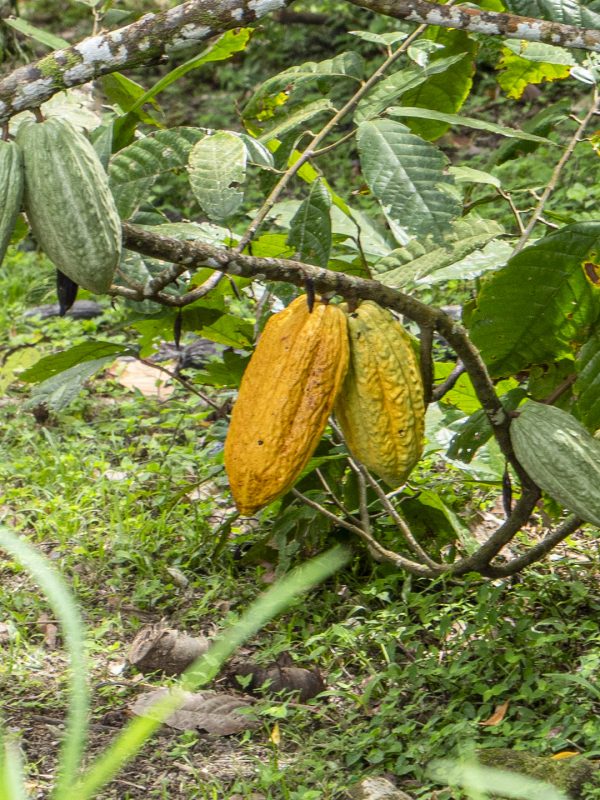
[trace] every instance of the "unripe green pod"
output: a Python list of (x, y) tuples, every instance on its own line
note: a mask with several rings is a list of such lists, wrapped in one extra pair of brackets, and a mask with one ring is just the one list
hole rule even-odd
[(33, 232), (40, 246), (59, 270), (80, 286), (96, 293), (105, 293), (109, 288), (120, 260), (121, 246), (121, 226), (115, 203), (109, 188), (107, 176), (92, 146), (86, 138), (67, 121), (52, 117), (41, 123), (30, 121), (22, 123), (17, 134), (17, 142), (22, 151), (25, 171), (25, 209)]
[(600, 527), (600, 443), (570, 414), (556, 407), (530, 401), (518, 410), (519, 416), (512, 421), (510, 429), (511, 440), (517, 458), (532, 480), (552, 498), (584, 520)]
[(0, 140), (0, 263), (2, 262), (8, 246), (22, 202), (24, 184), (22, 162), (20, 150), (14, 142)]

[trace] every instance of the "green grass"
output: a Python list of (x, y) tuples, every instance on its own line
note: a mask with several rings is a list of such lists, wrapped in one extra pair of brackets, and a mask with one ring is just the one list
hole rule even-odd
[[(287, 652), (298, 665), (320, 668), (328, 684), (326, 694), (304, 706), (269, 698), (258, 704), (261, 724), (254, 732), (214, 743), (192, 733), (155, 738), (125, 776), (150, 786), (142, 795), (121, 785), (102, 793), (101, 798), (222, 798), (236, 793), (249, 800), (254, 791), (274, 800), (340, 800), (344, 789), (363, 775), (390, 772), (414, 797), (434, 797), (426, 766), (432, 759), (460, 754), (467, 746), (516, 748), (547, 756), (568, 749), (598, 755), (600, 704), (594, 682), (600, 665), (598, 551), (589, 533), (515, 580), (490, 582), (473, 575), (460, 582), (420, 581), (375, 564), (359, 549), (351, 564), (254, 636), (244, 656), (267, 663)], [(210, 425), (208, 409), (181, 388), (163, 405), (127, 391), (102, 374), (86, 386), (73, 404), (41, 425), (24, 406), (30, 388), (14, 381), (0, 404), (0, 516), (57, 564), (80, 604), (88, 630), (95, 722), (120, 714), (141, 689), (127, 672), (122, 686), (109, 670), (124, 660), (129, 643), (142, 624), (167, 619), (170, 624), (193, 633), (214, 633), (233, 620), (264, 588), (270, 565), (240, 557), (238, 542), (256, 541), (270, 529), (253, 532), (234, 519), (233, 538), (221, 538), (220, 525), (233, 514), (221, 465), (222, 424)], [(48, 650), (39, 621), (47, 607), (20, 567), (8, 559), (1, 559), (0, 618), (7, 626), (0, 669), (0, 690), (11, 725), (18, 728), (34, 715), (61, 718), (68, 685), (61, 651)], [(41, 354), (93, 337), (125, 337), (118, 308), (91, 322), (25, 320), (25, 304), (44, 300), (44, 262), (31, 254), (12, 255), (1, 270), (1, 347), (32, 346)], [(281, 554), (294, 565), (329, 541), (308, 516), (301, 539)], [(42, 725), (45, 746), (28, 751), (30, 780), (44, 782), (57, 738)], [(238, 778), (231, 769), (202, 771), (197, 764), (208, 747), (214, 761), (225, 751), (248, 767)], [(496, 726), (480, 725), (504, 702), (510, 703), (504, 720)], [(439, 484), (452, 475), (452, 486), (459, 486), (461, 472), (434, 473)], [(92, 734), (93, 752), (109, 740), (106, 731)], [(437, 800), (459, 797), (461, 793), (437, 786)], [(458, 513), (472, 490), (464, 486), (455, 501)], [(282, 736), (278, 747), (268, 739), (277, 721)]]

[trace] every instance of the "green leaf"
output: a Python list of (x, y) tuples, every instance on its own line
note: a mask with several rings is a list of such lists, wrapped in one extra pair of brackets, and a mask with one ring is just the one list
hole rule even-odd
[(248, 349), (252, 347), (254, 332), (252, 324), (247, 320), (233, 314), (225, 313), (220, 310), (194, 304), (183, 309), (182, 313), (183, 329), (196, 332), (200, 336), (220, 344), (238, 349)]
[(502, 55), (497, 67), (501, 71), (498, 77), (498, 83), (508, 96), (516, 99), (520, 98), (527, 84), (537, 84), (547, 81), (552, 81), (564, 79), (570, 76), (570, 66), (562, 63), (557, 64), (532, 61), (517, 55), (507, 48), (502, 48)]
[(507, 10), (519, 15), (568, 24), (586, 28), (600, 28), (600, 15), (577, 0), (503, 0)]
[(436, 239), (441, 238), (449, 226), (452, 219), (460, 213), (461, 203), (447, 190), (452, 184), (452, 180), (444, 171), (447, 159), (436, 147), (411, 133), (404, 125), (388, 120), (379, 119), (363, 123), (358, 128), (357, 141), (363, 174), (368, 185), (382, 207), (384, 213), (390, 222), (415, 235), (431, 235)]
[(189, 72), (200, 67), (205, 64), (228, 59), (234, 54), (245, 49), (253, 32), (250, 28), (237, 28), (225, 32), (219, 39), (198, 55), (171, 70), (148, 90), (138, 97), (128, 111), (129, 116), (133, 115), (146, 103), (150, 101), (160, 93)]
[(345, 52), (334, 57), (320, 62), (308, 62), (288, 69), (264, 82), (249, 100), (243, 112), (243, 119), (261, 118), (264, 113), (271, 115), (268, 99), (274, 97), (284, 90), (287, 94), (291, 89), (313, 81), (325, 78), (351, 78), (358, 82), (362, 79), (364, 71), (363, 61), (360, 55), (354, 52)]
[(29, 37), (53, 50), (60, 50), (71, 46), (68, 41), (49, 32), (38, 28), (20, 17), (6, 17), (1, 21), (24, 35)]
[[(373, 269), (381, 282), (394, 288), (401, 288), (427, 282), (425, 278), (433, 275), (433, 282), (438, 271), (452, 269), (452, 278), (472, 276), (472, 267), (469, 271), (467, 266), (461, 267), (464, 259), (478, 251), (491, 241), (503, 233), (503, 228), (494, 221), (463, 218), (453, 222), (450, 230), (446, 236), (443, 245), (438, 245), (430, 241), (411, 240), (406, 246), (396, 249), (375, 263)], [(491, 269), (501, 265), (504, 261), (500, 261), (494, 266), (487, 266)], [(438, 280), (446, 280), (451, 279), (446, 275)]]
[(574, 388), (574, 392), (577, 398), (576, 407), (578, 418), (591, 430), (597, 430), (600, 426), (600, 331), (596, 330), (584, 345), (577, 357), (576, 368), (578, 375)]
[(280, 233), (264, 233), (252, 241), (252, 254), (257, 257), (284, 258), (293, 258), (294, 254), (294, 249), (288, 244), (287, 235)]
[(276, 123), (260, 135), (259, 141), (265, 143), (273, 139), (281, 138), (291, 131), (298, 129), (319, 115), (325, 112), (335, 112), (336, 109), (328, 98), (323, 98), (295, 108), (293, 112), (280, 119), (278, 115), (274, 117)]
[(32, 390), (30, 398), (26, 403), (26, 407), (34, 407), (41, 404), (54, 411), (59, 411), (65, 408), (76, 398), (85, 382), (103, 368), (108, 362), (114, 360), (114, 355), (93, 360), (86, 360), (68, 369), (62, 371), (36, 385)]
[(128, 346), (105, 341), (86, 341), (67, 350), (41, 358), (36, 363), (21, 374), (19, 379), (31, 383), (38, 383), (71, 368), (89, 361), (101, 361), (113, 360), (121, 355), (133, 353), (132, 348)]
[(263, 143), (249, 135), (244, 133), (236, 133), (243, 142), (247, 151), (248, 162), (264, 168), (274, 168), (274, 159), (272, 153)]
[(22, 375), (24, 371), (35, 363), (39, 361), (39, 353), (36, 349), (29, 347), (19, 349), (9, 355), (2, 364), (0, 368), (0, 394), (4, 394), (6, 390), (15, 379), (23, 380)]
[(226, 131), (219, 131), (200, 140), (191, 150), (188, 163), (188, 173), (191, 187), (198, 202), (206, 214), (214, 221), (222, 221), (231, 217), (240, 207), (244, 198), (243, 185), (245, 181), (247, 152), (244, 144), (239, 137)]
[[(468, 418), (462, 421), (457, 433), (450, 442), (447, 452), (447, 457), (467, 463), (471, 462), (476, 453), (493, 435), (492, 427), (484, 410), (480, 408), (472, 413)], [(508, 412), (516, 409), (527, 395), (525, 389), (516, 386), (500, 398), (503, 406)]]
[(209, 385), (221, 387), (229, 387), (238, 388), (249, 360), (251, 356), (245, 356), (229, 351), (224, 351), (219, 360), (215, 360), (208, 362), (202, 370), (194, 373), (194, 382), (203, 385)]
[(401, 31), (395, 31), (384, 33), (376, 33), (368, 31), (349, 31), (349, 34), (355, 36), (360, 39), (387, 47), (392, 46), (404, 40), (408, 37), (408, 33)]
[(141, 202), (146, 199), (149, 191), (158, 176), (175, 169), (184, 167), (187, 163), (192, 147), (206, 135), (205, 131), (189, 127), (180, 127), (153, 133), (120, 150), (111, 160), (109, 168), (109, 181), (121, 218), (128, 219), (133, 215)]
[[(403, 95), (403, 103), (409, 106), (417, 106), (424, 109), (450, 113), (458, 111), (463, 105), (471, 91), (475, 67), (474, 58), (478, 49), (477, 44), (466, 32), (433, 27), (424, 34), (428, 37), (425, 41), (431, 44), (444, 44), (443, 48), (439, 50), (431, 57), (429, 64), (433, 65), (441, 59), (457, 55), (466, 56), (450, 66), (444, 72), (430, 75), (425, 82)], [(443, 120), (431, 116), (410, 122), (412, 132), (428, 140), (436, 140), (448, 130), (449, 125)]]
[(422, 68), (406, 68), (399, 70), (375, 85), (372, 91), (358, 103), (354, 116), (355, 123), (358, 124), (376, 117), (395, 101), (405, 93), (423, 83), (433, 74), (446, 72), (449, 67), (463, 59), (465, 54), (461, 53), (447, 58), (441, 58)]
[(308, 196), (301, 204), (291, 222), (290, 232), (288, 238), (288, 243), (295, 248), (301, 261), (312, 263), (325, 268), (328, 263), (332, 242), (331, 219), (330, 215), (331, 201), (329, 194), (322, 181), (318, 180), (311, 184)]
[[(523, 131), (542, 137), (546, 137), (560, 126), (562, 122), (568, 119), (570, 111), (570, 100), (563, 99), (558, 102), (545, 108), (523, 124)], [(500, 164), (512, 159), (520, 157), (536, 150), (539, 144), (531, 141), (509, 141), (502, 144), (492, 156), (493, 163)]]
[(569, 50), (564, 48), (538, 42), (531, 42), (523, 40), (508, 40), (503, 45), (504, 49), (508, 50), (517, 55), (530, 61), (539, 62), (550, 64), (558, 64), (573, 67), (579, 63)]
[[(135, 107), (136, 103), (141, 97), (145, 95), (145, 90), (141, 85), (120, 73), (116, 72), (102, 77), (100, 80), (102, 88), (110, 103), (118, 105), (123, 112), (128, 112)], [(159, 125), (153, 116), (146, 113), (141, 107), (135, 110), (135, 114), (142, 122), (152, 125)], [(155, 100), (151, 99), (149, 101), (157, 110), (159, 107)]]
[(571, 355), (574, 347), (586, 340), (588, 332), (598, 316), (600, 289), (588, 279), (586, 270), (593, 270), (598, 261), (600, 245), (600, 222), (585, 222), (570, 225), (550, 234), (512, 258), (507, 265), (487, 278), (479, 295), (471, 321), (471, 338), (480, 351), (493, 377), (513, 374), (532, 365), (555, 361)]
[(393, 117), (400, 117), (421, 118), (441, 121), (453, 125), (487, 131), (499, 135), (511, 138), (515, 138), (538, 143), (556, 144), (547, 138), (508, 127), (473, 118), (455, 114), (445, 113), (430, 109), (399, 106), (394, 106), (387, 109), (387, 114)]
[(113, 119), (106, 124), (98, 126), (90, 135), (90, 139), (94, 147), (96, 153), (105, 171), (108, 172), (109, 164), (112, 153), (113, 135)]
[(456, 183), (473, 183), (481, 185), (490, 185), (495, 188), (500, 189), (502, 185), (500, 179), (490, 173), (464, 166), (450, 166), (448, 171), (453, 177)]

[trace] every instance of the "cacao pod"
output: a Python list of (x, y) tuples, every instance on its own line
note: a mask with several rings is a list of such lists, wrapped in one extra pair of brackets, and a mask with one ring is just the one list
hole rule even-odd
[(556, 407), (529, 401), (519, 411), (519, 416), (512, 421), (510, 428), (511, 440), (517, 458), (532, 480), (552, 498), (584, 520), (600, 527), (600, 443), (570, 414)]
[(21, 205), (24, 185), (22, 161), (20, 151), (15, 142), (0, 140), (0, 264), (3, 259), (10, 240)]
[(269, 319), (244, 374), (232, 415), (224, 450), (225, 464), (232, 492), (239, 512), (249, 516), (290, 489), (313, 453), (322, 435), (348, 366), (348, 342), (346, 316), (339, 306), (315, 303), (312, 313), (308, 310), (306, 295), (293, 300), (289, 306)]
[(25, 209), (33, 232), (39, 244), (58, 269), (74, 282), (84, 288), (97, 293), (106, 292), (112, 283), (121, 252), (121, 229), (119, 216), (108, 183), (108, 178), (92, 146), (85, 137), (66, 120), (52, 117), (42, 122), (27, 121), (21, 124), (17, 134), (17, 142), (22, 151), (25, 171)]
[(371, 301), (364, 301), (348, 317), (350, 348), (349, 368), (335, 407), (335, 412), (350, 451), (356, 458), (393, 488), (402, 484), (422, 454), (425, 410), (423, 387), (419, 367), (410, 336), (392, 314)]

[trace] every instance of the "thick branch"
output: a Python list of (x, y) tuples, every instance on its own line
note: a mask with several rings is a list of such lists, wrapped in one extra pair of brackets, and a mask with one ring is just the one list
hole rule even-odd
[(579, 518), (571, 516), (550, 533), (536, 545), (532, 547), (521, 556), (513, 559), (504, 564), (498, 565), (490, 565), (479, 571), (483, 576), (492, 578), (505, 577), (513, 575), (542, 558), (562, 541), (577, 530), (584, 523)]
[(287, 6), (291, 0), (190, 0), (185, 3), (160, 13), (146, 15), (131, 25), (113, 31), (90, 37), (71, 47), (55, 51), (38, 61), (16, 70), (0, 81), (0, 125), (18, 112), (38, 106), (63, 89), (82, 84), (108, 73), (157, 62), (193, 45), (197, 45), (227, 30), (250, 24), (264, 15)]
[(518, 16), (510, 14), (486, 11), (462, 6), (439, 5), (425, 0), (350, 0), (354, 5), (396, 18), (416, 23), (433, 25), (527, 41), (538, 42), (564, 47), (600, 51), (600, 30), (587, 29), (565, 24)]
[[(131, 250), (178, 265), (178, 275), (186, 270), (207, 267), (233, 275), (289, 283), (302, 287), (309, 277), (319, 293), (334, 292), (348, 299), (357, 298), (373, 300), (382, 306), (393, 309), (413, 320), (422, 328), (435, 328), (453, 348), (469, 373), (478, 398), (488, 417), (497, 440), (505, 456), (513, 465), (525, 487), (533, 486), (514, 456), (509, 434), (510, 420), (496, 394), (485, 365), (469, 338), (465, 329), (448, 315), (392, 288), (387, 287), (376, 281), (325, 269), (293, 260), (255, 257), (194, 241), (180, 241), (140, 228), (129, 223), (123, 223), (124, 245)], [(134, 290), (114, 287), (111, 293), (139, 300), (151, 298), (166, 305), (181, 306), (192, 302), (192, 297), (175, 297), (162, 292), (155, 294), (151, 290), (137, 296)], [(169, 270), (171, 280), (176, 276), (176, 270)]]

